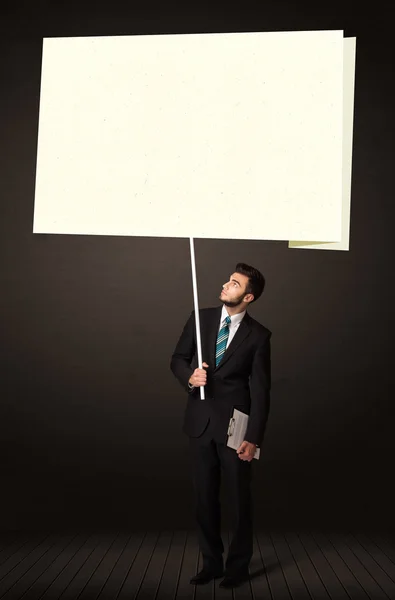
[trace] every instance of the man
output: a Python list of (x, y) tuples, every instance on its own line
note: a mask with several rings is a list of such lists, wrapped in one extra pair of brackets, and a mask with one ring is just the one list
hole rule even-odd
[[(171, 359), (171, 370), (189, 395), (182, 430), (189, 436), (196, 501), (196, 514), (199, 545), (203, 560), (203, 570), (190, 580), (192, 584), (204, 584), (217, 577), (225, 576), (219, 586), (230, 588), (239, 585), (248, 578), (248, 568), (253, 552), (252, 504), (250, 487), (252, 462), (257, 446), (261, 445), (269, 412), (270, 396), (270, 331), (247, 314), (248, 305), (259, 298), (265, 286), (265, 279), (257, 269), (243, 263), (238, 263), (228, 282), (224, 284), (219, 298), (223, 306), (199, 310), (203, 369), (197, 367), (195, 316), (192, 312), (183, 330)], [(224, 474), (233, 521), (232, 537), (223, 573), (223, 556), (224, 548), (221, 536), (220, 504), (219, 500), (221, 467)], [(245, 439), (237, 451), (227, 446), (229, 422), (235, 408), (249, 415)], [(205, 387), (205, 400), (200, 399), (200, 385)]]

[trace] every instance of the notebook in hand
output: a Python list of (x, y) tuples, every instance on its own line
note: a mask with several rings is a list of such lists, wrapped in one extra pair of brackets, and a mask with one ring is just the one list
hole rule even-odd
[[(233, 415), (230, 420), (228, 430), (228, 437), (227, 446), (235, 450), (237, 450), (240, 446), (244, 440), (244, 437), (247, 427), (249, 415), (242, 412), (234, 408)], [(260, 453), (260, 448), (257, 448), (254, 457), (255, 459), (259, 459)]]

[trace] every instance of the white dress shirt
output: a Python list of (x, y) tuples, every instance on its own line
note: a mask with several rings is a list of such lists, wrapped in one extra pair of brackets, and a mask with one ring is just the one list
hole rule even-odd
[(221, 318), (218, 329), (218, 333), (223, 325), (225, 320), (227, 316), (230, 316), (231, 322), (229, 325), (229, 334), (226, 347), (227, 349), (231, 342), (240, 324), (246, 313), (246, 309), (242, 312), (235, 315), (228, 315), (225, 304), (223, 305), (221, 314)]
[[(228, 326), (229, 328), (229, 334), (227, 342), (226, 349), (227, 349), (233, 338), (240, 324), (246, 313), (246, 310), (235, 315), (229, 315), (226, 309), (226, 305), (223, 305), (219, 324), (217, 334), (217, 336), (224, 323), (227, 316), (230, 316), (231, 321)], [(187, 383), (190, 390), (194, 389), (195, 385), (194, 387), (191, 383)]]

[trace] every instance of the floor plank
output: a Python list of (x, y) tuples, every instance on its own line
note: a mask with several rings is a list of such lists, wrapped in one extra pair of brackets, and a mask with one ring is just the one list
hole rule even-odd
[[(382, 534), (345, 532), (330, 533), (298, 531), (255, 531), (253, 554), (249, 570), (250, 579), (234, 589), (219, 588), (222, 577), (201, 586), (190, 585), (190, 578), (203, 567), (196, 531), (165, 531), (93, 533), (17, 533), (0, 535), (0, 600), (237, 600), (395, 600), (395, 540)], [(224, 564), (228, 553), (231, 533), (223, 528)]]
[[(369, 597), (373, 597), (378, 600), (386, 600), (386, 594), (372, 573), (365, 567), (364, 562), (366, 562), (366, 552), (362, 562), (349, 546), (347, 543), (348, 535), (333, 534), (329, 534), (328, 538), (344, 561), (352, 573), (354, 573), (359, 582)], [(359, 550), (360, 557), (362, 553)], [(375, 569), (375, 575), (377, 574)]]
[(310, 600), (310, 596), (297, 564), (294, 559), (283, 534), (279, 533), (273, 533), (271, 536), (272, 542), (287, 583), (288, 588), (293, 600)]
[(253, 555), (249, 569), (251, 584), (251, 593), (253, 600), (259, 600), (262, 598), (272, 598), (268, 578), (258, 543), (257, 537), (255, 532), (253, 543)]
[(62, 536), (53, 537), (49, 545), (42, 553), (37, 550), (35, 554), (31, 552), (30, 561), (26, 563), (24, 568), (27, 568), (23, 575), (16, 568), (14, 574), (17, 579), (10, 589), (2, 596), (2, 600), (17, 600), (22, 597), (41, 576), (50, 569), (51, 565), (73, 539), (76, 536), (72, 534), (66, 534)]
[(182, 560), (179, 577), (177, 592), (175, 598), (179, 600), (193, 599), (195, 594), (195, 586), (190, 584), (190, 578), (196, 573), (199, 549), (196, 531), (189, 531), (187, 537)]
[(372, 538), (380, 549), (387, 557), (391, 562), (395, 564), (395, 545), (392, 545), (389, 540), (380, 535), (371, 534)]
[(99, 594), (97, 599), (104, 600), (112, 600), (118, 597), (120, 591), (127, 577), (127, 576), (135, 561), (142, 544), (145, 537), (145, 533), (125, 534), (125, 543), (121, 551), (119, 556), (115, 561), (113, 568), (109, 576)]
[(94, 535), (89, 535), (68, 562), (51, 583), (39, 600), (57, 600), (68, 588), (74, 578), (84, 566), (86, 562), (92, 555), (103, 537), (99, 534)]
[(295, 533), (291, 532), (285, 534), (285, 539), (288, 545), (294, 561), (297, 566), (306, 588), (311, 597), (317, 600), (331, 600), (327, 590), (324, 585), (313, 563), (298, 537)]
[(318, 544), (310, 534), (305, 532), (297, 534), (299, 539), (314, 566), (319, 577), (332, 600), (349, 600), (349, 597), (345, 589), (341, 583), (330, 563), (325, 556)]
[(331, 566), (348, 595), (351, 600), (368, 600), (369, 596), (360, 584), (358, 579), (345, 562), (324, 534), (314, 532), (313, 536), (316, 542), (320, 547), (322, 552)]
[(159, 532), (147, 532), (144, 538), (137, 554), (131, 566), (118, 596), (118, 600), (129, 600), (136, 597), (141, 586), (147, 569), (159, 537)]
[(3, 533), (0, 537), (0, 565), (3, 561), (3, 553), (7, 553), (7, 549), (14, 544), (18, 545), (22, 545), (23, 541), (27, 538), (24, 535), (18, 532), (9, 532)]
[(371, 540), (367, 535), (361, 534), (356, 534), (355, 538), (360, 544), (370, 555), (383, 570), (391, 580), (395, 584), (395, 563), (382, 551), (380, 547)]
[(136, 596), (140, 600), (151, 600), (156, 597), (160, 584), (169, 551), (172, 538), (172, 532), (168, 531), (160, 532), (159, 538), (156, 544), (154, 553), (150, 561), (140, 588)]
[(115, 535), (113, 533), (109, 534), (103, 534), (100, 538), (97, 545), (78, 571), (76, 573), (62, 594), (62, 600), (70, 600), (78, 597), (89, 583), (95, 572), (98, 567), (111, 546), (114, 540)]
[[(5, 558), (0, 567), (0, 579), (1, 583), (29, 554), (48, 536), (43, 534), (37, 534), (26, 538), (26, 541), (21, 543), (17, 542), (8, 550), (4, 556)], [(0, 590), (0, 595), (5, 592)]]
[(284, 573), (277, 555), (271, 538), (268, 533), (258, 533), (257, 538), (259, 546), (260, 552), (267, 577), (271, 595), (273, 600), (291, 600), (291, 596)]
[(67, 566), (86, 540), (88, 536), (85, 534), (81, 534), (74, 537), (64, 549), (30, 587), (25, 593), (22, 600), (37, 600), (42, 597), (54, 581)]
[(187, 539), (187, 531), (177, 531), (173, 533), (171, 544), (164, 568), (159, 589), (155, 600), (172, 600), (176, 597), (184, 552)]
[(114, 539), (90, 578), (85, 585), (79, 596), (78, 595), (79, 600), (90, 600), (93, 598), (97, 598), (103, 589), (124, 549), (127, 542), (130, 536), (127, 534), (119, 533)]
[[(27, 535), (20, 534), (22, 535), (16, 537), (16, 538), (11, 540), (7, 539), (2, 548), (0, 552), (0, 567), (16, 552), (21, 549), (24, 545), (28, 543), (29, 540)], [(2, 572), (0, 568), (0, 580), (2, 576), (1, 574)]]
[(9, 560), (4, 563), (3, 567), (7, 566), (7, 574), (2, 577), (0, 584), (0, 597), (6, 594), (13, 586), (17, 585), (18, 582), (33, 565), (49, 550), (56, 540), (56, 536), (50, 535), (45, 537), (42, 541), (37, 544), (37, 540), (29, 544), (24, 545), (21, 550), (12, 555)]

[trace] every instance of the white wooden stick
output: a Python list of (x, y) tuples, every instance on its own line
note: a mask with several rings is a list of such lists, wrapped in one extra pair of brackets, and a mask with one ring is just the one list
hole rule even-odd
[[(193, 285), (194, 305), (195, 313), (196, 335), (197, 344), (198, 366), (202, 370), (202, 352), (201, 347), (200, 324), (199, 314), (198, 297), (197, 289), (196, 266), (195, 261), (194, 244), (193, 239), (194, 238), (190, 237), (190, 248), (191, 258), (192, 278)], [(205, 400), (204, 386), (200, 386), (200, 396), (201, 400)]]

